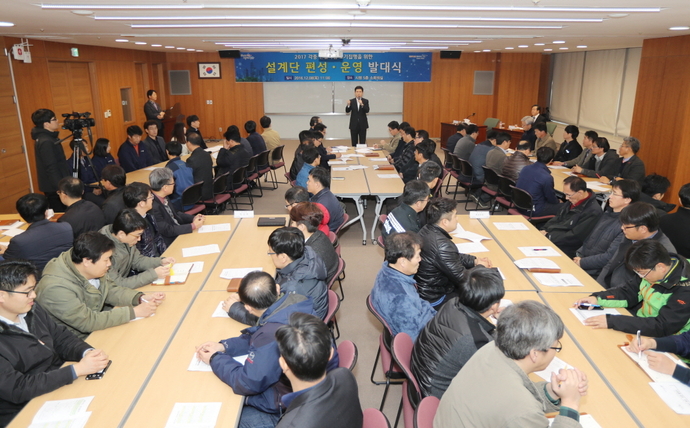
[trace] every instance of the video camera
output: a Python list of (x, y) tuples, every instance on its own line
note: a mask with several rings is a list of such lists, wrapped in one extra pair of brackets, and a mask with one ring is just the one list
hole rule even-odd
[(73, 132), (80, 130), (84, 128), (89, 128), (95, 126), (95, 119), (91, 118), (91, 113), (89, 112), (80, 113), (76, 112), (60, 115), (64, 118), (63, 125), (63, 129), (69, 130)]

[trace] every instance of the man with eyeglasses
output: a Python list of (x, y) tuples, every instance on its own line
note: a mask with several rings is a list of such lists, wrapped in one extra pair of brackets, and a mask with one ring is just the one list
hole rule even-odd
[[(578, 413), (581, 396), (587, 395), (588, 383), (586, 375), (578, 369), (563, 369), (552, 373), (550, 382), (533, 382), (528, 376), (532, 373), (545, 370), (562, 347), (560, 340), (563, 336), (564, 328), (563, 322), (553, 310), (538, 302), (527, 300), (509, 306), (502, 311), (497, 324), (495, 341), (488, 343), (474, 354), (455, 377), (440, 401), (434, 421), (434, 428), (454, 428), (458, 426), (484, 428), (504, 426), (527, 427), (581, 427)], [(544, 413), (558, 412), (550, 426)]]
[(587, 188), (586, 182), (580, 177), (570, 176), (564, 180), (563, 191), (567, 201), (560, 208), (555, 217), (548, 221), (541, 232), (546, 236), (569, 257), (574, 257), (576, 251), (582, 244), (596, 223), (602, 212), (593, 192)]
[(61, 202), (57, 193), (58, 183), (62, 178), (70, 175), (69, 167), (62, 144), (56, 144), (59, 139), (59, 123), (54, 112), (48, 109), (39, 109), (32, 114), (31, 119), (35, 126), (31, 131), (31, 135), (35, 142), (35, 156), (39, 190), (45, 194), (48, 199), (50, 208), (57, 212), (62, 212), (66, 209)]
[(608, 198), (608, 205), (581, 246), (577, 251), (573, 261), (595, 279), (599, 274), (608, 261), (612, 259), (618, 248), (625, 237), (620, 226), (620, 214), (623, 209), (632, 203), (637, 202), (640, 194), (640, 185), (634, 180), (621, 180), (613, 183), (611, 192)]
[(157, 168), (150, 173), (149, 180), (154, 198), (151, 213), (157, 223), (158, 229), (166, 245), (169, 247), (178, 235), (190, 233), (204, 225), (205, 221), (205, 216), (201, 214), (193, 215), (187, 214), (182, 211), (178, 211), (169, 200), (169, 196), (174, 193), (175, 187), (175, 181), (173, 171), (167, 168)]
[(619, 170), (614, 177), (604, 176), (600, 177), (600, 181), (604, 183), (609, 183), (613, 180), (628, 179), (634, 180), (642, 183), (645, 176), (645, 167), (644, 163), (636, 154), (640, 149), (641, 144), (639, 140), (633, 137), (625, 137), (617, 153), (621, 156)]
[[(0, 264), (0, 371), (3, 375), (0, 381), (0, 426), (6, 426), (21, 409), (33, 398), (70, 384), (79, 377), (98, 372), (107, 366), (109, 359), (106, 353), (101, 350), (97, 350), (70, 332), (65, 326), (55, 323), (46, 310), (34, 302), (37, 271), (29, 261), (13, 261)], [(72, 361), (76, 364), (63, 366), (65, 361)]]
[(634, 316), (624, 316), (602, 315), (588, 318), (584, 324), (596, 328), (608, 328), (628, 333), (640, 331), (643, 335), (651, 337), (662, 337), (690, 331), (690, 264), (687, 259), (674, 253), (669, 253), (659, 241), (651, 240), (643, 240), (632, 245), (626, 255), (626, 263), (633, 271), (638, 282), (634, 285), (630, 283), (593, 294), (586, 298), (578, 300), (575, 305), (585, 303), (608, 307), (627, 308)]
[(133, 209), (143, 218), (146, 220), (147, 225), (141, 237), (141, 239), (136, 245), (141, 254), (148, 257), (160, 257), (167, 248), (162, 236), (160, 234), (156, 220), (150, 213), (153, 207), (154, 196), (149, 185), (139, 182), (135, 182), (125, 187), (123, 194), (123, 199), (126, 207)]
[(668, 252), (675, 253), (675, 248), (670, 241), (659, 228), (659, 218), (655, 208), (649, 204), (638, 201), (623, 209), (620, 216), (621, 228), (625, 237), (613, 256), (604, 267), (597, 278), (597, 282), (607, 289), (625, 285), (634, 286), (638, 284), (636, 275), (626, 266), (625, 259), (627, 251), (635, 242), (650, 239), (659, 241), (665, 247)]

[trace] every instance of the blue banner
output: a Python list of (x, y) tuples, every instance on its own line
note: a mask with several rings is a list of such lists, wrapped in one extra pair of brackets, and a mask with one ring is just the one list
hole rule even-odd
[(344, 53), (342, 59), (334, 60), (319, 59), (318, 53), (253, 52), (255, 53), (242, 53), (240, 58), (235, 59), (236, 82), (330, 81), (353, 81), (357, 82), (376, 81), (429, 82), (431, 78), (431, 60), (432, 56), (430, 52), (351, 53)]

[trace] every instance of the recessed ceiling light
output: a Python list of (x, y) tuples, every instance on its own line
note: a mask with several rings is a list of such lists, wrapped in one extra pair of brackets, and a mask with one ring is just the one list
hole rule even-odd
[(505, 49), (509, 50), (513, 50), (515, 48), (513, 47), (506, 47)]
[(201, 50), (197, 49), (196, 52), (203, 52), (203, 50)]
[(173, 49), (176, 47), (174, 46), (165, 46), (166, 49)]
[(553, 41), (553, 44), (564, 44), (567, 42), (563, 41)]
[(147, 42), (138, 41), (134, 43), (137, 45), (147, 45)]
[(583, 45), (578, 45), (577, 48), (582, 48), (580, 49), (586, 48), (589, 46)]
[(476, 51), (473, 52), (475, 53), (481, 53), (481, 51), (480, 50), (476, 50)]
[(613, 14), (608, 14), (608, 17), (613, 18), (621, 18), (629, 16), (629, 14), (625, 13), (611, 13)]
[(185, 50), (185, 48), (183, 47), (178, 47), (175, 49), (180, 50)]
[(518, 48), (527, 48), (530, 46), (526, 45), (518, 45)]
[(192, 48), (188, 48), (187, 51), (192, 51), (192, 52), (196, 50)]
[(568, 50), (568, 47), (560, 47), (559, 50)]
[(152, 44), (151, 47), (162, 47), (162, 45), (160, 44)]
[(536, 43), (533, 45), (538, 46), (543, 46), (546, 44), (544, 43)]
[(0, 27), (11, 27), (15, 25), (14, 23), (10, 22), (6, 22), (0, 21)]
[(674, 31), (682, 31), (689, 30), (690, 28), (690, 27), (686, 26), (673, 26), (675, 27), (670, 27), (669, 30)]
[(552, 49), (551, 48), (547, 48), (543, 50), (545, 51), (549, 52), (547, 51), (552, 51)]
[(483, 50), (483, 52), (491, 52), (491, 50), (490, 49), (487, 49)]
[(125, 43), (130, 41), (127, 39), (117, 39), (115, 40), (116, 42)]
[(93, 14), (94, 12), (90, 10), (72, 10), (71, 12), (74, 14), (82, 16), (88, 16)]

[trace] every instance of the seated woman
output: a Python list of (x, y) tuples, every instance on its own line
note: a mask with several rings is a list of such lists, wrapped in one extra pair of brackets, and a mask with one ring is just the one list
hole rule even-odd
[(183, 122), (177, 122), (174, 126), (172, 135), (171, 142), (178, 142), (182, 146), (182, 150), (181, 155), (187, 155), (190, 153), (186, 145), (186, 128)]
[(331, 280), (337, 271), (339, 263), (339, 258), (335, 250), (328, 237), (322, 231), (318, 229), (323, 217), (323, 213), (320, 208), (316, 204), (309, 202), (301, 202), (293, 206), (290, 211), (290, 218), (291, 222), (290, 226), (295, 227), (303, 233), (306, 245), (311, 247), (324, 262), (327, 272), (327, 283)]
[(104, 167), (108, 165), (115, 165), (116, 161), (111, 154), (111, 146), (109, 140), (105, 138), (100, 138), (96, 140), (96, 142), (93, 151), (92, 162), (99, 181), (101, 178), (101, 173)]

